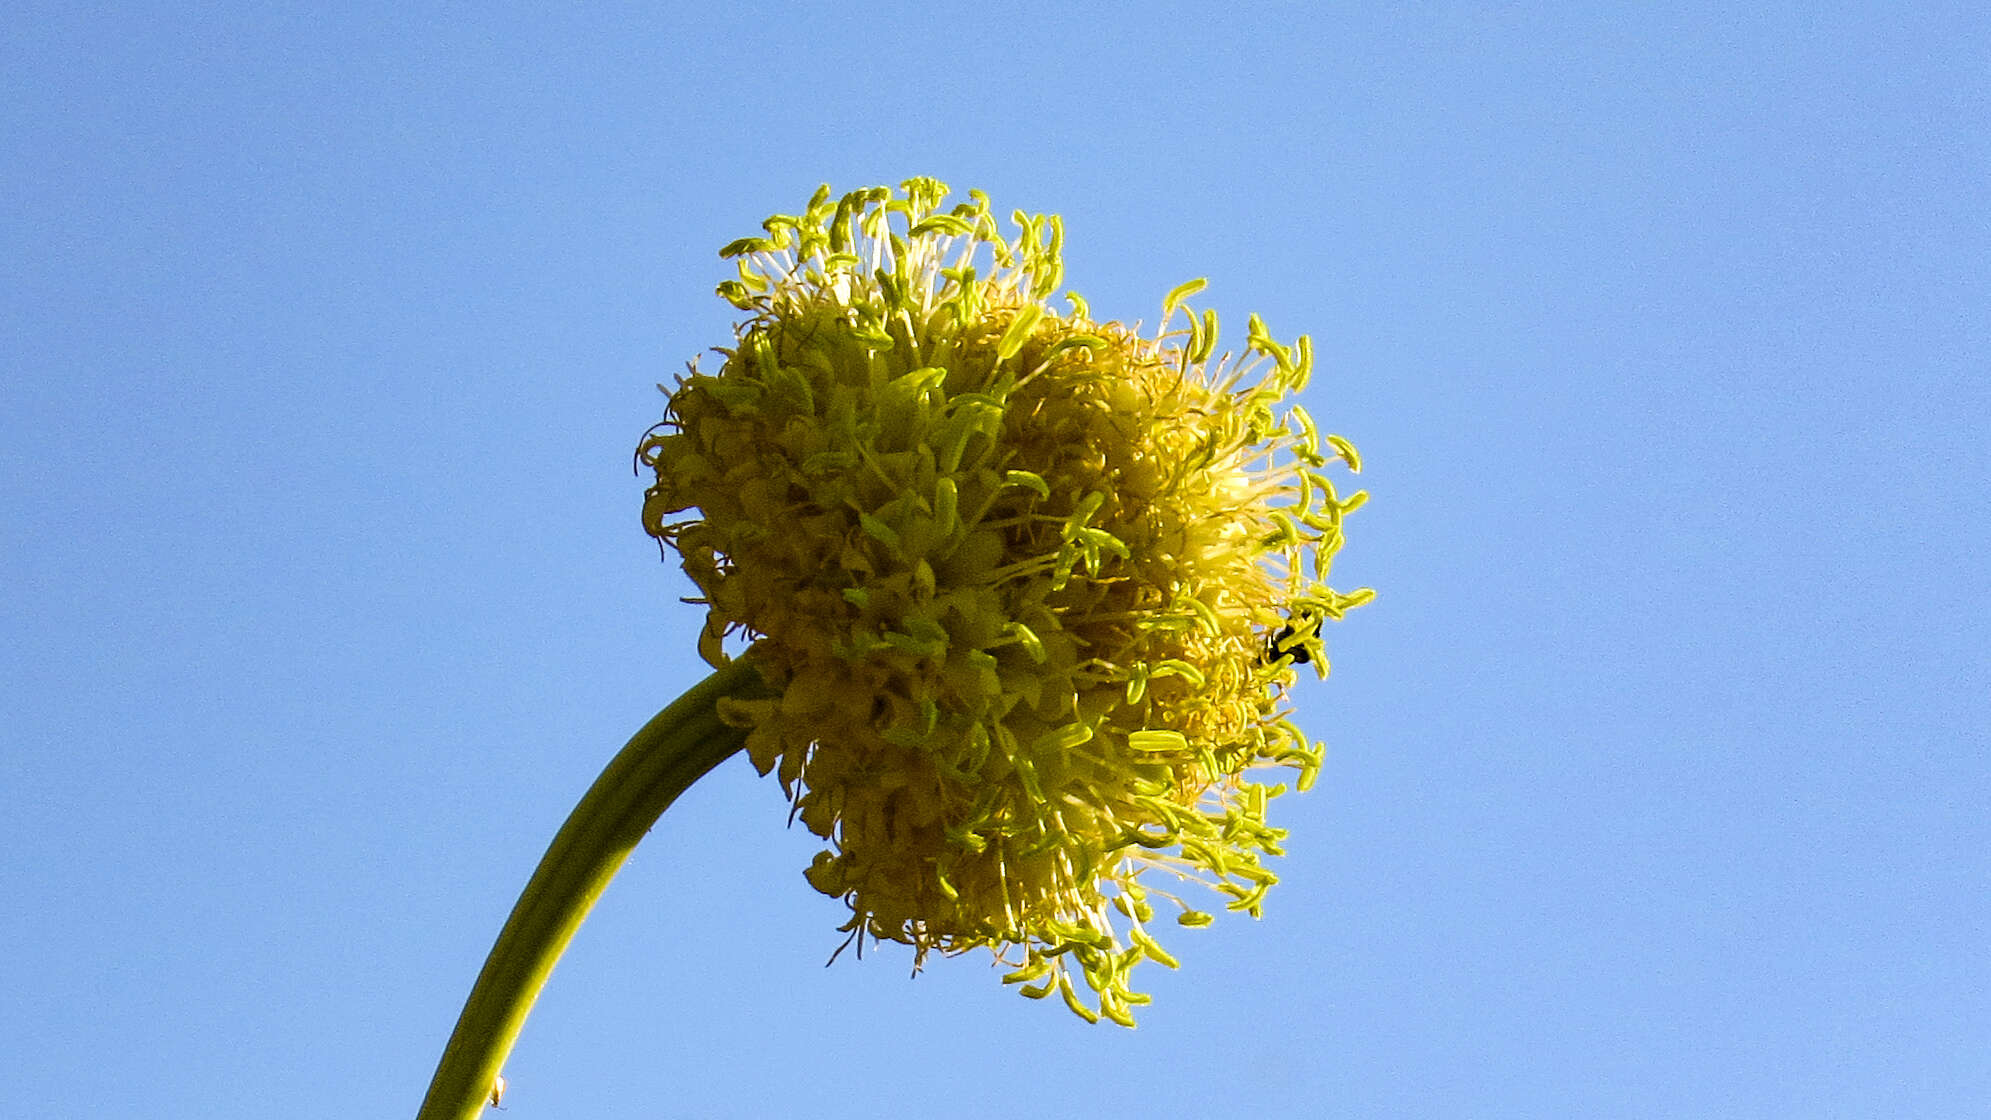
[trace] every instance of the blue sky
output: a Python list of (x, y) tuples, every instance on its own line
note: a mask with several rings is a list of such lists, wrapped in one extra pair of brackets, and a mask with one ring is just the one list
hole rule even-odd
[(938, 961), (916, 979), (892, 949), (824, 968), (842, 911), (800, 878), (814, 845), (738, 759), (692, 790), (642, 846), (561, 965), (510, 1063), (510, 1117), (1001, 1115), (1842, 1117), (1991, 1114), (1991, 625), (1991, 451), (1991, 21), (1972, 5), (1324, 6), (852, 5), (485, 7), (27, 4), (0, 20), (0, 789), (6, 804), (0, 883), (0, 1116), (411, 1116), (469, 983), (525, 876), (578, 794), (636, 726), (698, 677), (688, 585), (641, 532), (630, 454), (684, 360), (730, 337), (716, 248), (812, 193), (928, 175), (1066, 220), (1068, 280), (1102, 315), (1152, 321), (1164, 291), (1195, 275), (1234, 328), (1248, 311), (1317, 345), (1309, 410), (1364, 451), (1371, 503), (1352, 519), (1336, 580), (1381, 594), (1329, 635), (1336, 673), (1302, 689), (1302, 723), (1331, 749), (1317, 790), (1279, 805), (1293, 838), (1265, 916), (1180, 936), (1137, 1032), (1091, 1026), (1005, 990), (981, 957)]

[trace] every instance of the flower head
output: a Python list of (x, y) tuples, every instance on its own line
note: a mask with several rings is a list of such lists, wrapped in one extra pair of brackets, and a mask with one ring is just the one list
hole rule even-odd
[(826, 842), (805, 877), (852, 908), (846, 932), (949, 953), (984, 946), (1019, 966), (1005, 978), (1035, 998), (1057, 991), (1078, 1015), (1132, 1024), (1129, 970), (1143, 958), (1175, 964), (1151, 934), (1159, 906), (1187, 927), (1210, 922), (1183, 890), (1197, 886), (1256, 916), (1285, 832), (1267, 823), (1267, 803), (1287, 789), (1258, 779), (1284, 767), (1310, 785), (1322, 754), (1290, 721), (1284, 698), (1301, 662), (1327, 674), (1318, 626), (1371, 596), (1324, 585), (1344, 517), (1365, 495), (1338, 497), (1325, 471), (1332, 459), (1359, 470), (1355, 450), (1284, 399), (1308, 380), (1309, 340), (1278, 344), (1254, 315), (1242, 357), (1218, 356), (1215, 313), (1176, 315), (1200, 280), (1169, 292), (1156, 338), (1092, 317), (1076, 293), (1049, 304), (1062, 278), (1059, 219), (1017, 212), (1005, 238), (982, 193), (944, 210), (945, 185), (916, 179), (833, 198), (824, 186), (801, 215), (768, 218), (765, 235), (726, 246), (739, 271), (718, 292), (748, 316), (716, 375), (690, 369), (638, 453), (656, 475), (643, 507), (646, 530), (677, 549), (708, 610), (700, 651), (720, 665), (724, 636), (739, 632), (777, 699), (724, 703), (721, 716), (744, 728), (753, 765), (777, 774), (801, 821)]

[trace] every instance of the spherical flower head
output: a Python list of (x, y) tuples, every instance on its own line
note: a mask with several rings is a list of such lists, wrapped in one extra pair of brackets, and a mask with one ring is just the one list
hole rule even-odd
[(722, 249), (739, 270), (718, 292), (747, 315), (715, 375), (690, 369), (638, 453), (656, 477), (644, 504), (645, 529), (677, 550), (708, 611), (700, 651), (717, 666), (723, 637), (739, 633), (777, 699), (723, 703), (761, 773), (776, 772), (801, 822), (826, 842), (805, 877), (852, 909), (844, 932), (950, 953), (984, 946), (1018, 967), (1005, 978), (1034, 998), (1056, 991), (1080, 1016), (1132, 1025), (1129, 970), (1144, 958), (1175, 965), (1152, 934), (1159, 905), (1188, 927), (1210, 922), (1185, 887), (1257, 916), (1285, 833), (1267, 822), (1267, 804), (1287, 789), (1260, 779), (1283, 769), (1307, 787), (1322, 757), (1288, 718), (1296, 663), (1327, 673), (1318, 627), (1371, 596), (1325, 586), (1345, 515), (1365, 496), (1339, 497), (1325, 472), (1333, 459), (1359, 470), (1354, 449), (1286, 401), (1309, 377), (1310, 343), (1278, 344), (1254, 315), (1242, 357), (1218, 356), (1214, 312), (1171, 323), (1200, 280), (1168, 294), (1156, 338), (1092, 318), (1077, 294), (1049, 303), (1062, 278), (1059, 219), (1017, 212), (1006, 238), (982, 193), (944, 210), (945, 185), (916, 179), (834, 198), (824, 186), (801, 214), (768, 218), (765, 234)]

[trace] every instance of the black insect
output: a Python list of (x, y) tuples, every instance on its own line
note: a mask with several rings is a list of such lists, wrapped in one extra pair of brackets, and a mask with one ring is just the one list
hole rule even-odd
[(1322, 622), (1318, 614), (1303, 610), (1270, 636), (1263, 659), (1269, 664), (1285, 657), (1293, 664), (1308, 664), (1312, 659), (1307, 647), (1295, 639), (1303, 640), (1317, 635)]

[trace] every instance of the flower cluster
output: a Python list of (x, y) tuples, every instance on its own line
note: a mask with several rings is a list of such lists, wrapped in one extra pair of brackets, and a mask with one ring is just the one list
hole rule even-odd
[(764, 234), (725, 247), (739, 274), (718, 292), (747, 314), (716, 375), (690, 369), (638, 453), (655, 475), (642, 512), (647, 531), (676, 549), (708, 612), (699, 648), (716, 665), (735, 632), (777, 698), (723, 703), (761, 773), (776, 772), (802, 823), (827, 842), (805, 877), (853, 911), (845, 932), (949, 953), (984, 946), (1018, 967), (1005, 978), (1035, 998), (1057, 991), (1078, 1015), (1132, 1025), (1129, 969), (1143, 958), (1175, 964), (1151, 934), (1159, 903), (1183, 926), (1208, 924), (1181, 887), (1214, 888), (1229, 909), (1258, 914), (1284, 832), (1267, 823), (1267, 803), (1287, 788), (1255, 780), (1268, 769), (1290, 769), (1305, 789), (1321, 761), (1283, 704), (1299, 663), (1327, 673), (1318, 627), (1372, 594), (1333, 592), (1323, 581), (1358, 493), (1339, 498), (1325, 472), (1333, 459), (1359, 470), (1354, 448), (1284, 401), (1308, 380), (1309, 340), (1278, 344), (1254, 315), (1242, 357), (1218, 356), (1215, 313), (1176, 315), (1200, 280), (1168, 294), (1156, 338), (1092, 317), (1077, 294), (1049, 303), (1062, 278), (1058, 218), (1017, 213), (1005, 238), (982, 193), (944, 210), (945, 185), (919, 178), (834, 198), (824, 186), (801, 214), (768, 218)]

